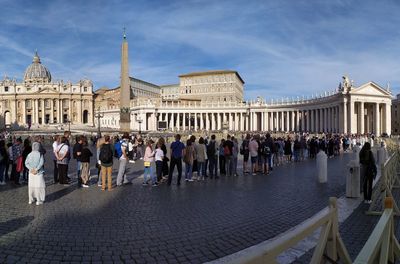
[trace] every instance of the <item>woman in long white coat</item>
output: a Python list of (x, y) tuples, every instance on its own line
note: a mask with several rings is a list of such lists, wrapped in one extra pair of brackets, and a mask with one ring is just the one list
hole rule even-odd
[(44, 169), (43, 167), (44, 163), (44, 159), (43, 155), (39, 152), (40, 148), (40, 143), (34, 142), (32, 146), (32, 152), (28, 155), (26, 159), (25, 164), (29, 171), (28, 186), (28, 190), (29, 204), (32, 204), (36, 199), (36, 205), (42, 205), (45, 199), (45, 192)]

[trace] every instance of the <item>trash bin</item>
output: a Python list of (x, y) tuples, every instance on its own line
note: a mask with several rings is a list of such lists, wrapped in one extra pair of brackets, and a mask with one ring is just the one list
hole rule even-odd
[(360, 197), (360, 166), (358, 162), (354, 160), (353, 160), (349, 162), (348, 167), (348, 171), (349, 171), (346, 177), (346, 197), (352, 198), (356, 198)]
[(327, 181), (327, 156), (325, 152), (321, 150), (320, 150), (318, 154), (316, 156), (317, 165), (318, 181), (321, 183), (326, 183)]

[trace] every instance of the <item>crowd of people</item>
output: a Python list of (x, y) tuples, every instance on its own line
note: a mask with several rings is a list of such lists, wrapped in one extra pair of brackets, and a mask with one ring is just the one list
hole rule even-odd
[[(262, 134), (247, 134), (239, 138), (229, 135), (217, 141), (215, 135), (197, 138), (192, 135), (184, 141), (178, 133), (168, 149), (164, 138), (160, 137), (156, 140), (126, 133), (119, 137), (112, 138), (108, 135), (100, 138), (88, 138), (82, 135), (76, 137), (73, 145), (70, 131), (66, 131), (63, 136), (54, 136), (52, 147), (53, 173), (54, 182), (68, 186), (71, 182), (69, 165), (72, 158), (76, 160), (76, 172), (78, 186), (85, 188), (90, 187), (90, 162), (95, 156), (97, 171), (97, 184), (103, 190), (111, 191), (116, 187), (131, 183), (127, 176), (127, 165), (142, 160), (144, 168), (142, 185), (155, 187), (161, 184), (171, 185), (176, 167), (177, 171), (176, 185), (181, 185), (183, 172), (185, 182), (202, 181), (207, 179), (217, 179), (221, 176), (239, 176), (238, 165), (239, 156), (243, 156), (243, 164), (241, 174), (270, 174), (274, 167), (293, 162), (298, 162), (308, 159), (313, 159), (319, 151), (324, 151), (330, 157), (351, 150), (355, 145), (363, 146), (365, 142), (371, 142), (371, 138), (366, 136), (347, 136), (332, 134), (316, 136), (311, 136), (307, 134), (294, 134), (283, 137), (275, 137), (268, 133)], [(43, 204), (45, 197), (44, 164), (44, 155), (46, 151), (42, 144), (43, 138), (39, 136), (32, 138), (28, 137), (23, 142), (21, 138), (15, 138), (6, 144), (6, 140), (0, 140), (0, 185), (4, 185), (6, 181), (11, 181), (17, 185), (28, 182), (29, 196), (29, 203)], [(118, 170), (115, 187), (112, 183), (112, 170), (114, 162), (118, 162)], [(95, 146), (95, 153), (92, 153), (89, 141)]]

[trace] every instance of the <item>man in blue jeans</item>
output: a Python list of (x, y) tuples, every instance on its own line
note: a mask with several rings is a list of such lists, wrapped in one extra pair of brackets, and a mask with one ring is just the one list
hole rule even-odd
[(76, 143), (73, 148), (73, 158), (76, 159), (77, 167), (77, 175), (78, 187), (80, 187), (82, 183), (81, 176), (80, 178), (81, 172), (81, 155), (84, 137), (85, 136), (77, 136), (76, 139)]
[(168, 185), (171, 185), (172, 178), (175, 166), (176, 165), (177, 166), (178, 174), (177, 184), (179, 187), (180, 183), (182, 174), (182, 162), (183, 150), (185, 149), (185, 145), (180, 141), (181, 137), (178, 133), (175, 137), (175, 142), (172, 143), (170, 147), (171, 151), (171, 155), (170, 168), (168, 178)]

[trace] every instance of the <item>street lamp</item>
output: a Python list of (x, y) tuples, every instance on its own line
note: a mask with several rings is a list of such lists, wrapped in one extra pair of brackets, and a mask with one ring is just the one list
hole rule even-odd
[(155, 127), (156, 129), (154, 130), (158, 131), (158, 115), (159, 117), (158, 109), (155, 109), (154, 116), (155, 114), (155, 120), (156, 122)]
[(140, 114), (141, 113), (135, 115), (136, 122), (137, 121), (139, 124), (139, 134), (141, 134), (141, 124), (143, 121)]
[(66, 121), (68, 124), (68, 131), (71, 131), (70, 127), (71, 121), (72, 120), (67, 119), (67, 121)]
[(100, 108), (99, 106), (97, 112), (94, 117), (97, 118), (98, 122), (98, 130), (97, 135), (99, 139), (101, 136), (101, 129), (100, 124), (101, 126), (100, 121), (100, 119), (104, 117), (104, 114), (100, 112)]

